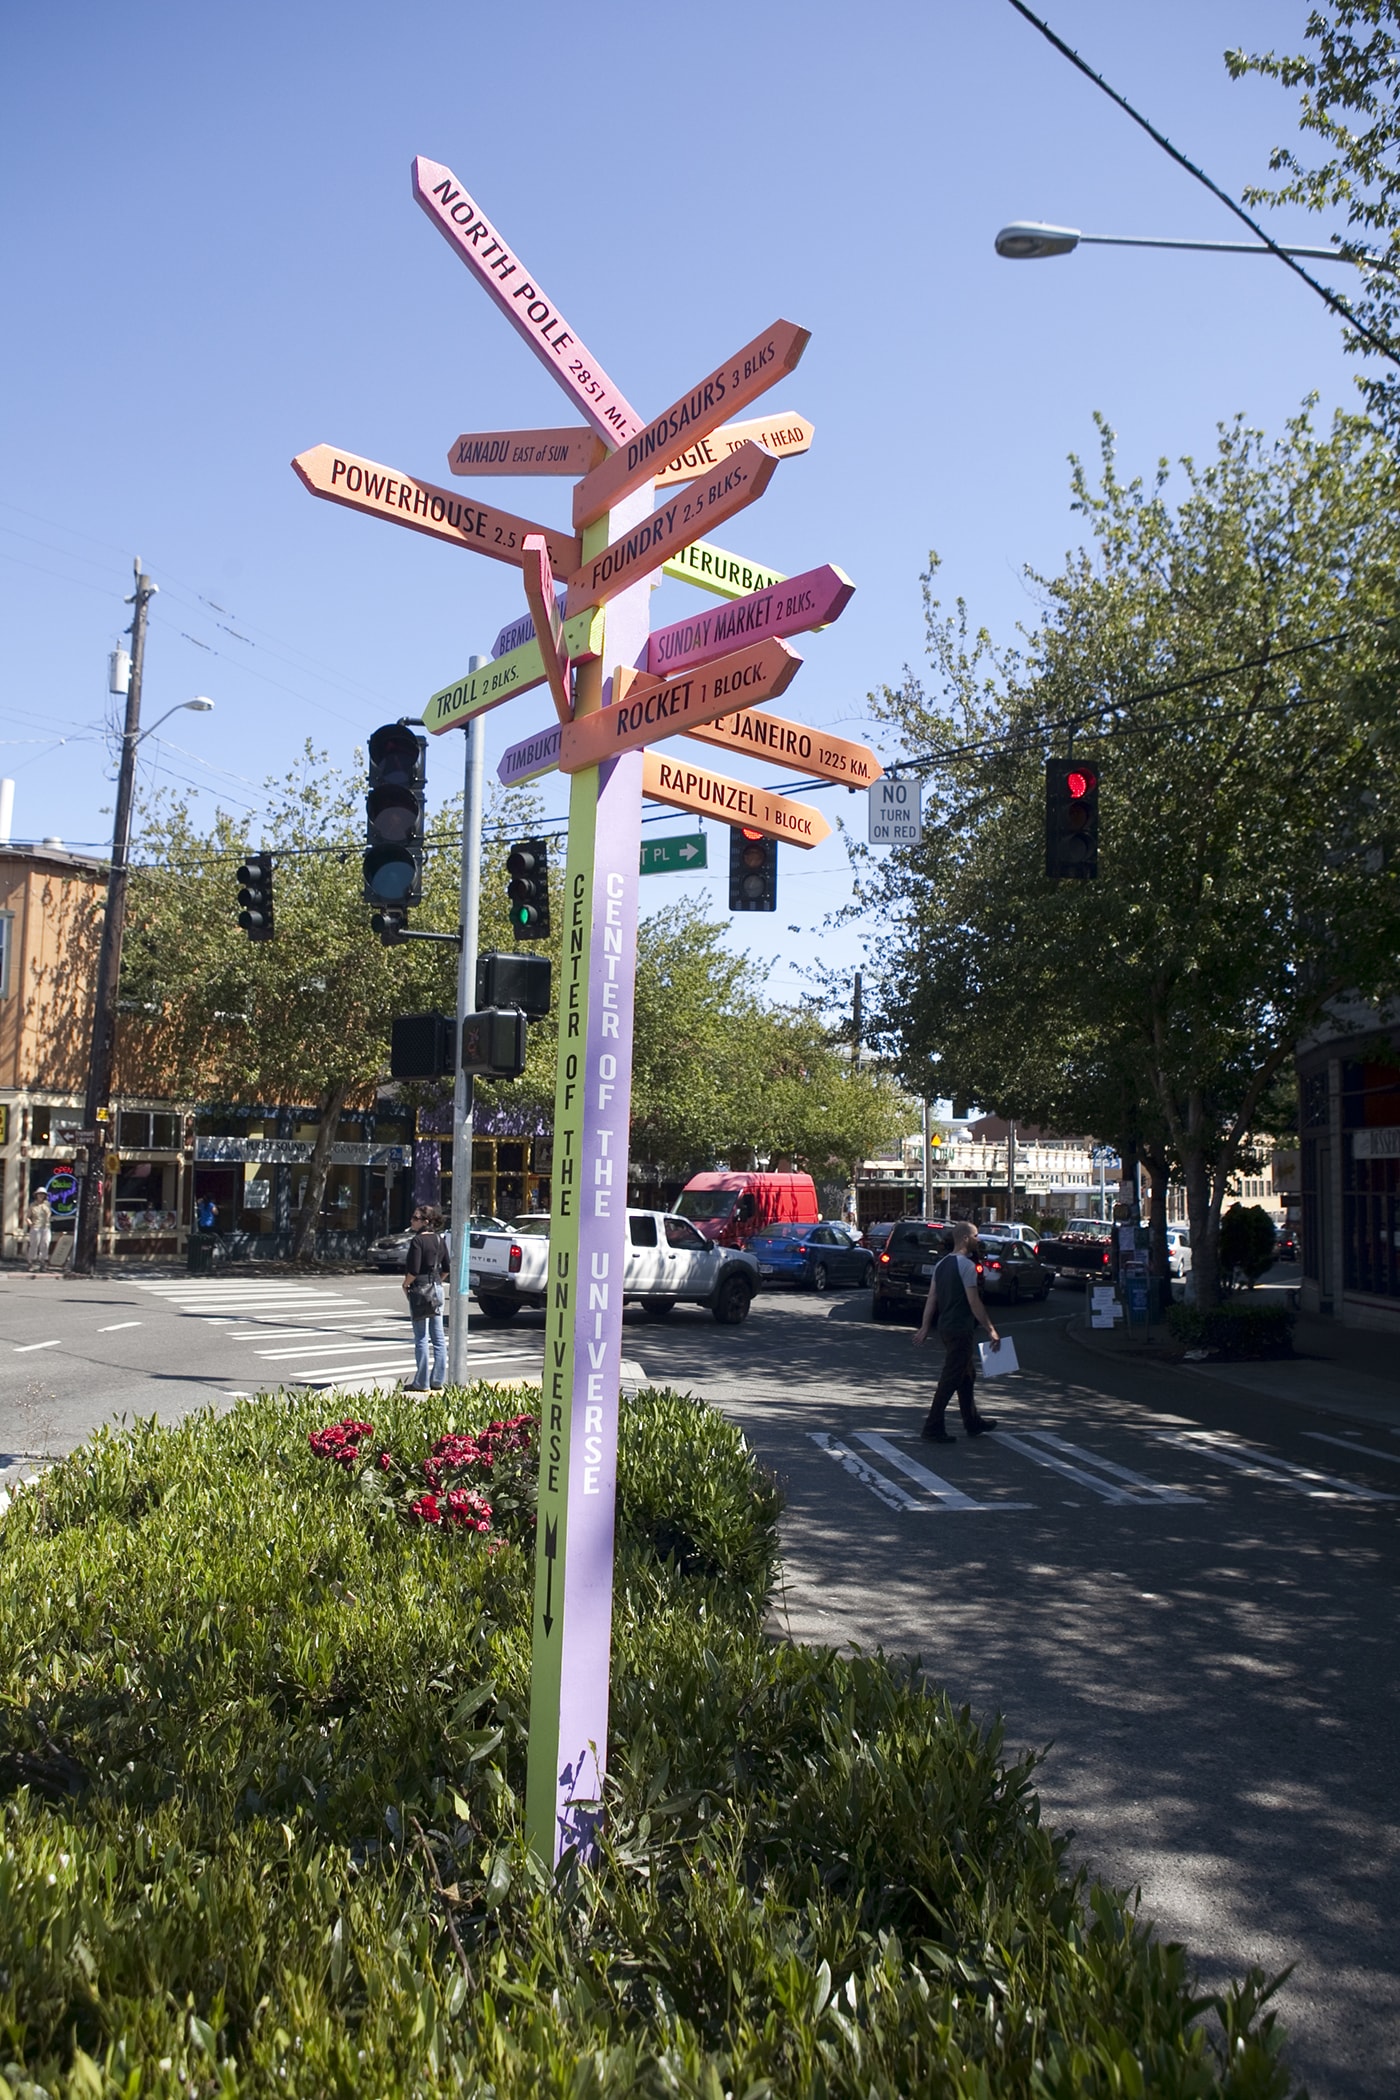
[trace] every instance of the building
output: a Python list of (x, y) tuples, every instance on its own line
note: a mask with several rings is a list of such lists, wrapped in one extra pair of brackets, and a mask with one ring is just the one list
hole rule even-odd
[(1297, 1053), (1300, 1135), (1296, 1200), (1288, 1209), (1301, 1220), (1302, 1303), (1305, 1310), (1330, 1315), (1346, 1325), (1386, 1329), (1400, 1325), (1400, 1010), (1381, 1012), (1353, 999), (1333, 1002), (1333, 1021), (1304, 1042)]
[[(972, 1219), (983, 1225), (1023, 1215), (1109, 1214), (1118, 1189), (1118, 1153), (1087, 1138), (1065, 1137), (991, 1116), (965, 1121), (941, 1120), (930, 1150), (930, 1182), (935, 1216)], [(857, 1213), (861, 1226), (922, 1208), (922, 1132), (906, 1137), (896, 1151), (863, 1164), (856, 1183)], [(1013, 1170), (1014, 1199), (1008, 1191), (1008, 1165)]]

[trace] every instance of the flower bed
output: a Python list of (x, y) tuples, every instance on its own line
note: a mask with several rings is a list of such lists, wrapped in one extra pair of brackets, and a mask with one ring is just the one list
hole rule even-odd
[(376, 1401), (375, 1423), (325, 1421), (314, 1400), (294, 1395), (98, 1437), (21, 1493), (0, 1523), (0, 2099), (213, 2096), (668, 2094), (997, 2096), (1276, 2100), (1291, 2090), (1256, 1980), (1216, 2001), (1196, 1998), (1184, 1957), (1139, 1927), (1127, 1902), (1065, 1869), (1063, 1843), (1040, 1824), (1029, 1762), (1007, 1765), (998, 1740), (893, 1665), (772, 1643), (762, 1626), (775, 1561), (777, 1501), (731, 1424), (689, 1397), (648, 1391), (624, 1408), (620, 1449), (611, 1797), (599, 1868), (544, 1875), (520, 1843), (532, 1589), (527, 1415), (490, 1417), (500, 1395), (472, 1392)]

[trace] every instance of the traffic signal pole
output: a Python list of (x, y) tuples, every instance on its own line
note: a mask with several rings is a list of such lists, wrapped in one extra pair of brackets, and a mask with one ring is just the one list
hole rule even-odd
[[(461, 935), (457, 991), (453, 1135), (452, 1218), (452, 1293), (448, 1329), (448, 1383), (465, 1384), (468, 1374), (468, 1296), (470, 1285), (470, 1233), (473, 1126), (472, 1080), (462, 1071), (462, 1029), (467, 1016), (475, 1010), (475, 989), (479, 934), (484, 754), (484, 715), (477, 713), (466, 727), (459, 891)], [(480, 670), (487, 659), (473, 655), (468, 672)]]

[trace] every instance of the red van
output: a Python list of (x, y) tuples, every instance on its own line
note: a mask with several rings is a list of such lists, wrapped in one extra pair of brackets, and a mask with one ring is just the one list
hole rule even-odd
[(697, 1173), (687, 1184), (674, 1208), (711, 1242), (742, 1248), (758, 1233), (779, 1222), (814, 1223), (820, 1219), (816, 1188), (812, 1176), (802, 1173), (730, 1172)]

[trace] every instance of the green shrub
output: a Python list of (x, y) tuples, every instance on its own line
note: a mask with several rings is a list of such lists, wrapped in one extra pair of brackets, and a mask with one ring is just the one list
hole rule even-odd
[[(731, 1425), (692, 1399), (651, 1391), (626, 1407), (621, 1430), (610, 1809), (599, 1867), (544, 1875), (520, 1843), (532, 1569), (528, 1543), (423, 1523), (308, 1447), (325, 1409), (302, 1395), (100, 1436), (21, 1494), (0, 1524), (0, 2100), (170, 2096), (647, 2095), (909, 2095), (1277, 2100), (1291, 2089), (1257, 1976), (1219, 2000), (1196, 1999), (1182, 1950), (1156, 1943), (1122, 1899), (1066, 1871), (1063, 1843), (1040, 1824), (1029, 1761), (1007, 1765), (999, 1738), (891, 1664), (772, 1644), (762, 1625), (776, 1547), (777, 1500)], [(419, 1466), (447, 1431), (479, 1431), (502, 1397), (477, 1391), (375, 1402), (374, 1443)]]
[(1259, 1205), (1244, 1206), (1236, 1201), (1225, 1211), (1220, 1221), (1218, 1256), (1221, 1278), (1230, 1279), (1239, 1270), (1251, 1285), (1272, 1265), (1277, 1236), (1274, 1224), (1268, 1213)]
[(1260, 1359), (1292, 1355), (1293, 1313), (1285, 1306), (1238, 1304), (1233, 1302), (1208, 1310), (1176, 1303), (1167, 1311), (1167, 1327), (1173, 1337), (1191, 1347), (1206, 1348), (1228, 1359)]

